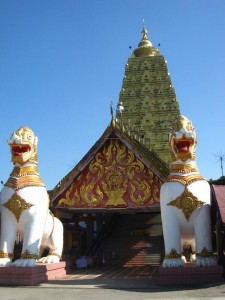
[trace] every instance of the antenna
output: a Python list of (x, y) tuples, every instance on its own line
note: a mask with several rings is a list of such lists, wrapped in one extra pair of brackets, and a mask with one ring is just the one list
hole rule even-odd
[(215, 156), (218, 157), (218, 161), (216, 161), (220, 163), (222, 178), (224, 176), (223, 173), (223, 163), (225, 160), (225, 156), (222, 152), (218, 155)]

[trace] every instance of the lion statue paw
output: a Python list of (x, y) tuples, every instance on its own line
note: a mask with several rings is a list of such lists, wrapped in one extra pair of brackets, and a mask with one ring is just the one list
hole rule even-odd
[(52, 256), (51, 254), (45, 257), (40, 258), (38, 261), (40, 263), (48, 263), (46, 264), (51, 263), (58, 263), (60, 261), (60, 257), (57, 256), (53, 254)]
[(35, 267), (36, 265), (36, 259), (17, 259), (16, 261), (12, 263), (12, 266), (19, 267)]
[(193, 262), (191, 263), (196, 262), (196, 254), (191, 254), (190, 258), (190, 262)]
[(216, 257), (212, 256), (208, 256), (210, 257), (197, 257), (196, 262), (196, 266), (213, 266), (217, 265), (217, 261)]
[(164, 259), (163, 262), (163, 267), (182, 267), (184, 263), (182, 259), (183, 258), (166, 258), (168, 259)]
[(0, 258), (0, 267), (6, 267), (11, 265), (11, 259), (9, 258)]

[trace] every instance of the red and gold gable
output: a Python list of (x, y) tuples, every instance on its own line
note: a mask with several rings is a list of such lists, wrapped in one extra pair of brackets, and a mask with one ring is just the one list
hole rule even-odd
[(56, 207), (81, 208), (116, 208), (152, 206), (159, 206), (159, 193), (162, 182), (151, 170), (144, 165), (142, 161), (117, 138), (112, 138), (107, 140), (103, 147), (97, 152), (91, 162), (85, 167), (80, 175), (75, 178), (73, 182), (61, 196)]

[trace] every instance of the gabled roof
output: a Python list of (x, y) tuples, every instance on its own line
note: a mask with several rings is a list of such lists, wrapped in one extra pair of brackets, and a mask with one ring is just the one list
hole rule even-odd
[(221, 218), (223, 223), (225, 224), (225, 185), (212, 185), (212, 188), (215, 199), (217, 203)]
[(91, 161), (100, 148), (105, 144), (108, 139), (112, 138), (117, 138), (133, 153), (142, 161), (144, 165), (148, 168), (163, 182), (164, 182), (169, 173), (169, 169), (166, 163), (162, 161), (159, 157), (154, 151), (150, 150), (141, 143), (136, 140), (132, 138), (120, 128), (114, 126), (112, 122), (105, 131), (99, 139), (81, 160), (62, 180), (58, 183), (50, 193), (49, 192), (52, 204), (55, 199), (59, 197), (73, 182), (74, 179), (80, 174)]

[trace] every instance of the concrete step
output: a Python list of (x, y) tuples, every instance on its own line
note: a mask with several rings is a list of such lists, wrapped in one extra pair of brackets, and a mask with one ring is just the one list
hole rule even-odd
[(102, 253), (104, 253), (104, 260), (107, 265), (134, 266), (155, 265), (159, 265), (164, 254), (164, 247), (162, 230), (161, 217), (159, 213), (145, 213), (147, 214), (125, 215), (120, 215), (111, 233), (100, 245)]

